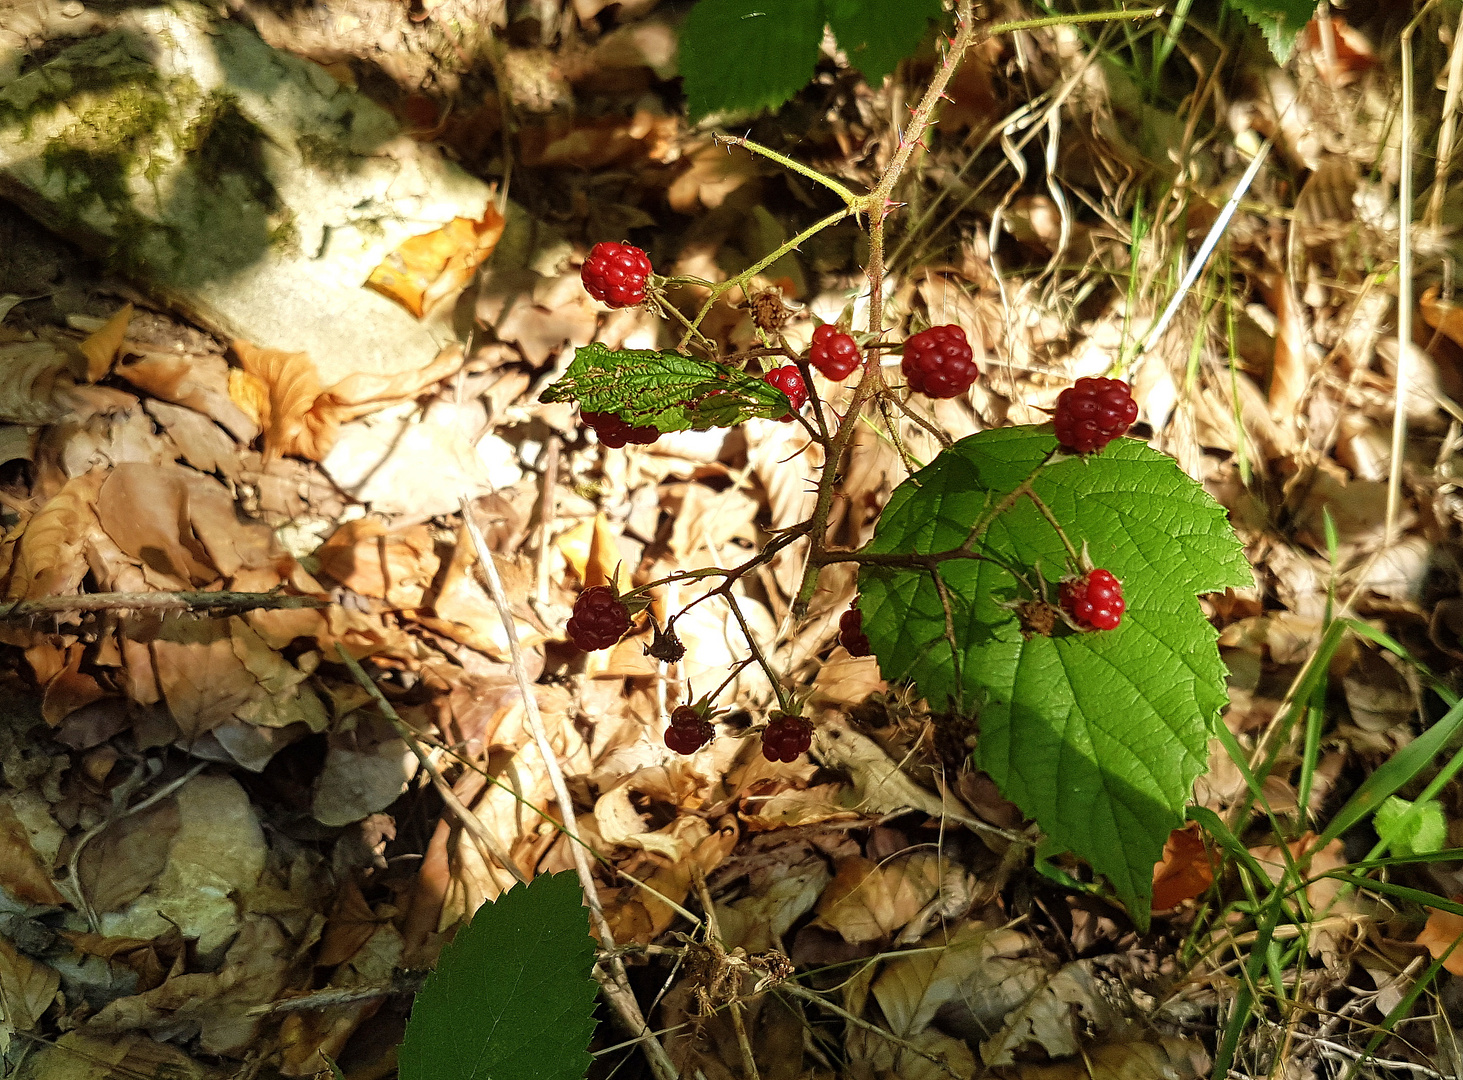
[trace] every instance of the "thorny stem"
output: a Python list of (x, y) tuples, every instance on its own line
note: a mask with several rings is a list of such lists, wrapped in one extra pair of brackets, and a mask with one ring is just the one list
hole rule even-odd
[(733, 288), (744, 285), (753, 277), (791, 251), (796, 249), (809, 238), (853, 213), (853, 209), (845, 208), (831, 214), (804, 230), (750, 267), (726, 281), (711, 286), (711, 292), (678, 345), (678, 349), (684, 349), (691, 336), (720, 297)]
[(863, 202), (867, 197), (855, 195), (851, 190), (825, 174), (821, 173), (802, 163), (743, 137), (725, 135), (717, 133), (713, 135), (714, 143), (739, 146), (776, 162), (784, 167), (828, 188), (838, 194), (847, 206), (856, 212), (861, 209)]

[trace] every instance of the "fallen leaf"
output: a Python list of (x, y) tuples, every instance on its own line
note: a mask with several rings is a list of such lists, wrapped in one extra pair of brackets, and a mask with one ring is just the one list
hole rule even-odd
[(177, 457), (201, 472), (219, 474), (231, 480), (236, 479), (240, 468), (239, 445), (225, 430), (207, 416), (191, 409), (156, 400), (147, 400), (144, 408), (162, 426), (177, 449)]
[(1463, 916), (1433, 908), (1428, 908), (1429, 915), (1426, 923), (1415, 939), (1416, 944), (1425, 946), (1435, 960), (1447, 956), (1443, 966), (1455, 976), (1463, 976)]
[(431, 586), (440, 566), (431, 532), (424, 524), (389, 532), (384, 524), (375, 519), (359, 518), (342, 524), (314, 553), (322, 574), (362, 596), (384, 599), (394, 608), (408, 609), (422, 606), (424, 593)]
[(1366, 36), (1347, 22), (1345, 18), (1332, 9), (1327, 20), (1330, 32), (1329, 39), (1321, 19), (1313, 17), (1302, 33), (1299, 43), (1325, 82), (1332, 87), (1344, 87), (1358, 80), (1361, 74), (1377, 63), (1374, 47)]
[(8, 600), (33, 599), (37, 597), (74, 594), (88, 571), (87, 562), (80, 556), (89, 531), (97, 525), (94, 503), (107, 475), (105, 470), (99, 468), (68, 481), (57, 494), (23, 524), (6, 594)]
[(228, 368), (222, 357), (211, 355), (183, 355), (172, 353), (143, 353), (140, 357), (118, 366), (115, 373), (146, 393), (171, 404), (185, 407), (210, 418), (223, 427), (241, 443), (250, 444), (259, 435), (258, 411), (245, 408), (231, 399), (233, 375), (245, 378), (243, 371)]
[(32, 845), (27, 831), (9, 803), (0, 800), (0, 884), (9, 894), (26, 903), (54, 905), (63, 904), (64, 898), (52, 881), (49, 868)]
[(0, 421), (37, 427), (49, 423), (66, 414), (72, 406), (71, 395), (81, 361), (65, 353), (49, 341), (0, 344)]
[(982, 1010), (980, 1019), (988, 1023), (1018, 1006), (1047, 973), (1040, 960), (1024, 955), (1031, 951), (1031, 941), (1012, 929), (992, 929), (979, 922), (968, 922), (951, 929), (938, 930), (923, 940), (919, 950), (908, 955), (894, 955), (882, 967), (870, 988), (894, 1033), (907, 1038), (926, 1029), (943, 1006), (952, 1001), (967, 1002)]
[(111, 370), (121, 348), (134, 311), (133, 305), (129, 302), (120, 309), (101, 327), (89, 335), (80, 345), (80, 350), (87, 362), (86, 381), (94, 383), (105, 377)]
[(331, 827), (341, 827), (385, 809), (400, 797), (420, 766), (414, 753), (385, 720), (370, 722), (362, 720), (355, 731), (333, 735), (311, 804), (311, 814), (321, 823)]
[(101, 913), (120, 911), (149, 889), (166, 868), (171, 843), (180, 826), (180, 813), (176, 799), (169, 798), (146, 809), (114, 820), (82, 850), (78, 871), (82, 891), (94, 911)]
[(373, 270), (365, 286), (397, 302), (418, 318), (466, 285), (478, 265), (492, 253), (504, 231), (505, 219), (490, 201), (479, 220), (458, 217), (433, 232), (411, 237), (404, 241)]
[(0, 937), (0, 996), (4, 1002), (4, 1022), (7, 1030), (26, 1032), (34, 1030), (42, 1016), (54, 1000), (60, 984), (60, 976), (54, 969), (21, 953), (6, 938)]
[(1214, 881), (1214, 868), (1212, 860), (1202, 840), (1194, 828), (1174, 829), (1166, 843), (1162, 857), (1154, 869), (1153, 882), (1153, 910), (1161, 911), (1203, 894)]
[(257, 406), (259, 423), (263, 430), (264, 457), (266, 463), (282, 455), (298, 456), (315, 461), (323, 460), (336, 439), (336, 424), (310, 412), (322, 391), (316, 366), (306, 353), (261, 348), (239, 338), (231, 344), (245, 374), (263, 388), (262, 395), (253, 385), (245, 394), (235, 394), (236, 386), (232, 380), (230, 390), (236, 404)]
[(877, 864), (861, 856), (851, 856), (838, 862), (834, 878), (818, 901), (816, 923), (836, 931), (849, 943), (856, 944), (889, 938), (911, 920), (939, 892), (940, 860), (936, 854), (917, 852)]
[(1107, 1000), (1087, 961), (1076, 961), (1061, 968), (1005, 1018), (1002, 1032), (980, 1044), (980, 1056), (988, 1066), (1010, 1065), (1030, 1048), (1038, 1048), (1053, 1059), (1076, 1055), (1082, 1047), (1082, 1037), (1100, 1036), (1117, 1026), (1121, 1019)]

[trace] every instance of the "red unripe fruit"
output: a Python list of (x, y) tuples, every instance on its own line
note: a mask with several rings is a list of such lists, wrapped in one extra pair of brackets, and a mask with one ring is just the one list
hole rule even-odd
[(1056, 436), (1062, 447), (1070, 451), (1083, 454), (1099, 451), (1110, 442), (1124, 434), (1137, 419), (1138, 408), (1126, 383), (1115, 379), (1087, 377), (1079, 380), (1059, 395), (1053, 420)]
[(629, 443), (640, 445), (649, 445), (657, 440), (660, 433), (653, 425), (632, 426), (613, 413), (581, 411), (581, 420), (595, 432), (600, 442), (608, 447), (619, 448)]
[(933, 398), (953, 398), (967, 391), (980, 371), (973, 359), (973, 351), (962, 328), (954, 325), (934, 326), (912, 336), (905, 342), (901, 367), (910, 389)]
[(809, 357), (810, 364), (831, 380), (845, 379), (859, 367), (862, 359), (857, 343), (849, 334), (839, 331), (833, 324), (824, 324), (814, 330)]
[(1085, 576), (1064, 581), (1059, 589), (1061, 606), (1079, 627), (1085, 630), (1111, 630), (1118, 627), (1125, 609), (1121, 583), (1106, 569), (1095, 569)]
[(708, 722), (698, 725), (673, 725), (668, 727), (664, 734), (665, 745), (678, 754), (689, 755), (697, 751), (714, 737), (712, 726)]
[(791, 422), (794, 414), (806, 403), (808, 395), (805, 383), (801, 374), (796, 367), (789, 365), (768, 371), (763, 377), (766, 382), (780, 390), (790, 401), (792, 408), (789, 413), (780, 418), (786, 422)]
[(592, 297), (616, 308), (631, 307), (644, 301), (648, 276), (652, 273), (652, 265), (645, 251), (632, 245), (607, 240), (595, 245), (581, 267), (581, 280)]

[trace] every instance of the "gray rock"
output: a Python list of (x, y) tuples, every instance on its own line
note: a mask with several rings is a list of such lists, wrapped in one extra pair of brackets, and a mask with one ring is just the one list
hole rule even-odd
[(434, 230), (455, 217), (481, 218), (491, 195), (486, 185), (400, 132), (392, 115), (365, 97), (341, 86), (319, 65), (269, 47), (248, 27), (217, 20), (200, 6), (180, 5), (131, 9), (110, 21), (110, 29), (66, 47), (46, 63), (24, 70), (0, 61), (0, 191), (48, 226), (107, 258), (114, 267), (207, 328), (264, 346), (311, 353), (325, 386), (355, 371), (389, 374), (426, 365), (451, 335), (450, 310), (420, 322), (392, 301), (362, 287), (373, 269), (406, 238)]

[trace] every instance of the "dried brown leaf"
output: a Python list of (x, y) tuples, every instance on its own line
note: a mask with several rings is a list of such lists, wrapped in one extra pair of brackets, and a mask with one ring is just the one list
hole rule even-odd
[(422, 606), (424, 592), (431, 586), (440, 566), (431, 532), (424, 524), (390, 532), (376, 519), (359, 518), (341, 525), (314, 554), (321, 573), (362, 596), (384, 599), (394, 608), (417, 608)]
[(180, 826), (180, 815), (177, 800), (169, 798), (142, 811), (122, 817), (112, 823), (84, 848), (78, 866), (80, 886), (89, 904), (98, 913), (120, 911), (147, 890), (162, 873), (167, 864), (171, 843)]
[(244, 374), (237, 369), (229, 369), (222, 357), (211, 355), (183, 355), (172, 353), (145, 353), (140, 357), (117, 367), (116, 374), (150, 395), (172, 404), (185, 407), (209, 417), (227, 430), (241, 443), (248, 444), (259, 435), (258, 413), (232, 401), (231, 376)]
[(23, 524), (6, 594), (9, 601), (75, 593), (89, 568), (81, 555), (89, 532), (96, 527), (95, 500), (107, 475), (104, 469), (95, 469), (67, 482), (57, 494)]
[[(323, 460), (336, 439), (338, 422), (312, 410), (322, 390), (317, 369), (308, 354), (262, 348), (237, 338), (231, 345), (245, 373), (257, 380), (268, 391), (258, 415), (263, 431), (264, 456), (266, 463), (282, 455), (297, 456), (316, 461)], [(234, 402), (244, 407), (237, 397)]]
[(37, 904), (63, 904), (65, 899), (53, 884), (48, 867), (31, 844), (28, 832), (10, 804), (0, 799), (0, 885), (11, 895), (26, 903)]
[(1463, 916), (1429, 907), (1429, 914), (1426, 924), (1414, 940), (1418, 944), (1426, 947), (1435, 960), (1447, 955), (1444, 967), (1455, 976), (1463, 976), (1463, 939)]
[(1186, 900), (1200, 896), (1209, 888), (1214, 878), (1214, 861), (1194, 828), (1173, 830), (1165, 846), (1162, 858), (1154, 868), (1153, 879), (1153, 910), (1160, 911), (1173, 907)]
[(837, 931), (851, 945), (887, 939), (904, 926), (938, 893), (941, 861), (938, 856), (927, 852), (916, 852), (877, 864), (861, 856), (853, 856), (840, 861), (833, 880), (820, 898), (817, 907), (817, 924)]
[(8, 1029), (24, 1032), (33, 1030), (52, 1003), (59, 988), (60, 976), (54, 969), (21, 953), (6, 938), (0, 938), (0, 997), (5, 1003), (5, 1024)]

